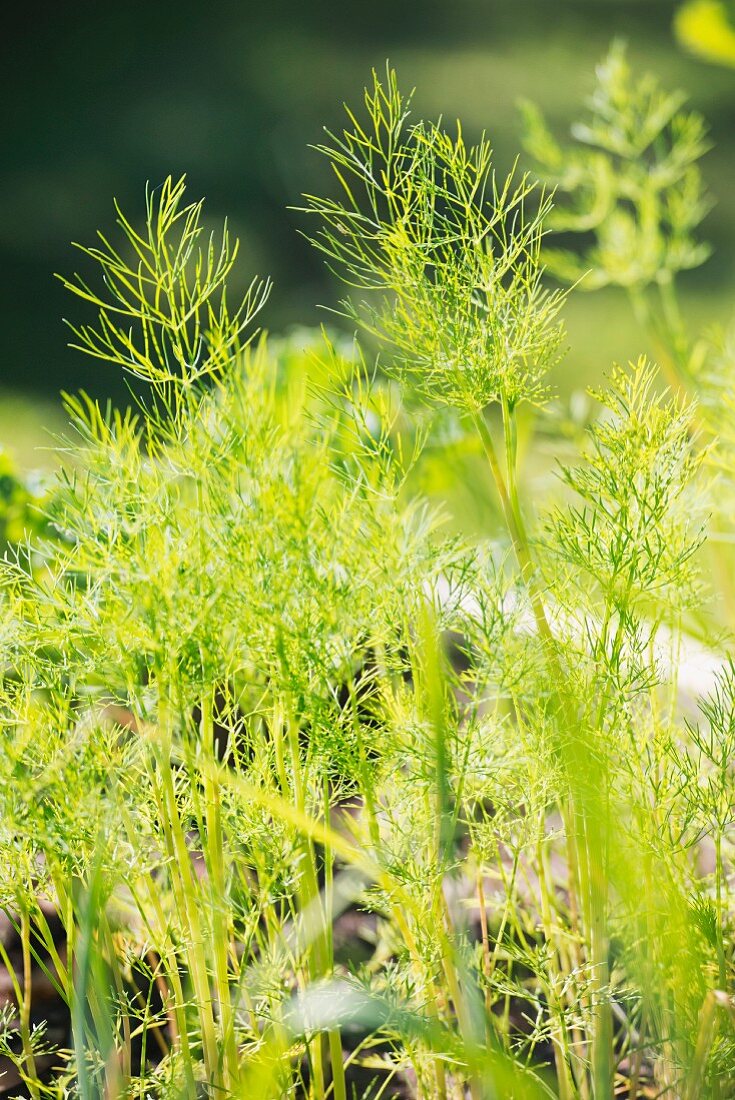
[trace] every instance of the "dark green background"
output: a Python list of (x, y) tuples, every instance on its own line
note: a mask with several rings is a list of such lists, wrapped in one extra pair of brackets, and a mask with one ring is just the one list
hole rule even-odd
[[(272, 275), (276, 286), (263, 321), (271, 331), (320, 321), (316, 302), (333, 302), (336, 294), (317, 257), (297, 234), (300, 217), (286, 208), (303, 190), (324, 186), (324, 167), (306, 145), (320, 138), (320, 124), (339, 125), (341, 101), (356, 102), (371, 68), (392, 60), (404, 86), (417, 85), (416, 111), (462, 118), (470, 135), (485, 127), (495, 143), (497, 167), (507, 169), (518, 149), (516, 101), (521, 94), (539, 100), (560, 132), (567, 129), (591, 86), (593, 68), (614, 35), (627, 37), (635, 64), (655, 70), (666, 84), (685, 87), (710, 122), (715, 151), (706, 158), (705, 171), (717, 203), (705, 230), (717, 249), (714, 260), (686, 280), (687, 304), (697, 324), (730, 312), (735, 236), (734, 153), (735, 73), (687, 57), (672, 39), (672, 0), (515, 0), (445, 0), (333, 2), (222, 3), (83, 3), (17, 7), (12, 28), (4, 30), (2, 103), (5, 125), (0, 201), (0, 263), (2, 268), (0, 394), (16, 390), (47, 396), (82, 385), (96, 393), (122, 393), (118, 375), (66, 349), (62, 316), (83, 317), (83, 305), (69, 298), (51, 274), (79, 266), (69, 241), (91, 242), (97, 227), (111, 228), (113, 194), (133, 215), (141, 210), (144, 183), (187, 172), (192, 197), (207, 196), (207, 216), (215, 223), (226, 214), (243, 243), (238, 275), (243, 286), (255, 272)], [(562, 389), (607, 367), (611, 356), (632, 356), (642, 350), (616, 295), (578, 296), (568, 309), (572, 352), (563, 370)]]

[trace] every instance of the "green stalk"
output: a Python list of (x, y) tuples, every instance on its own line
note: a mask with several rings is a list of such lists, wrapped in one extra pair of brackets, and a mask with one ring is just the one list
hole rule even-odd
[[(380, 846), (380, 834), (374, 792), (374, 781), (366, 751), (365, 740), (361, 734), (357, 692), (354, 676), (351, 676), (347, 684), (350, 704), (353, 730), (357, 741), (360, 758), (360, 788), (364, 798), (370, 841), (377, 856)], [(386, 673), (387, 688), (392, 689), (392, 685)]]
[(172, 773), (172, 734), (170, 708), (165, 685), (160, 683), (158, 738), (152, 746), (157, 761), (161, 790), (160, 807), (162, 823), (169, 853), (172, 858), (171, 878), (177, 909), (185, 926), (185, 949), (194, 989), (202, 1032), (203, 1053), (206, 1073), (210, 1086), (218, 1089), (222, 1087), (212, 1000), (199, 907), (200, 902), (193, 874), (190, 855), (178, 811)]
[(33, 1100), (38, 1100), (39, 1094), (36, 1064), (31, 1039), (30, 1021), (32, 1002), (32, 966), (30, 938), (31, 934), (30, 916), (24, 899), (20, 907), (21, 940), (23, 965), (23, 986), (22, 997), (19, 1002), (21, 1039), (29, 1076), (28, 1085), (29, 1091)]
[[(499, 496), (506, 524), (529, 596), (539, 636), (546, 644), (547, 655), (556, 684), (562, 722), (570, 734), (575, 730), (576, 719), (564, 689), (566, 678), (559, 657), (557, 643), (549, 624), (518, 496), (516, 431), (513, 413), (506, 400), (501, 399), (504, 430), (506, 473), (504, 477), (487, 422), (482, 411), (473, 411), (472, 419), (481, 440)], [(593, 982), (599, 986), (605, 979), (607, 964), (607, 941), (605, 928), (607, 915), (607, 888), (592, 867), (597, 830), (595, 824), (595, 807), (587, 805), (588, 797), (579, 798), (575, 786), (589, 765), (588, 753), (583, 760), (577, 759), (582, 748), (575, 739), (571, 757), (567, 759), (571, 804), (569, 808), (562, 807), (566, 823), (566, 833), (570, 839), (570, 874), (576, 878), (584, 905), (590, 948)], [(593, 1090), (596, 1100), (608, 1097), (612, 1088), (612, 1023), (610, 1006), (600, 999), (593, 1008), (592, 1063)], [(581, 837), (577, 824), (581, 821)]]
[[(26, 1002), (30, 995), (26, 977), (22, 987), (4, 944), (0, 940), (0, 959), (8, 975), (19, 1010), (20, 1016), (20, 1029), (23, 1057), (23, 1062), (16, 1067), (33, 1100), (39, 1100), (40, 1094), (38, 1077), (30, 1037), (30, 1003), (26, 1007)], [(24, 951), (24, 973), (26, 969)]]
[(653, 311), (643, 291), (638, 288), (630, 288), (629, 297), (635, 318), (650, 340), (659, 365), (668, 384), (674, 393), (687, 388), (687, 383), (682, 375), (680, 362), (676, 353), (667, 343), (667, 336), (660, 319)]
[[(191, 1052), (189, 1042), (185, 1000), (177, 956), (169, 934), (166, 933), (167, 944), (158, 946), (161, 964), (173, 991), (173, 1006), (169, 990), (159, 987), (169, 1020), (174, 1048), (180, 1053), (185, 1074), (189, 1100), (196, 1095), (196, 1085), (193, 1073)], [(149, 913), (153, 913), (162, 932), (167, 928), (167, 920), (162, 907), (159, 890), (150, 873), (142, 878), (146, 897), (139, 900), (135, 885), (129, 882), (128, 886), (144, 926), (148, 929), (152, 942), (157, 940), (149, 919)], [(130, 837), (134, 837), (134, 826), (122, 799), (119, 803), (119, 809)], [(161, 803), (159, 798), (158, 803), (160, 812)], [(165, 987), (166, 982), (160, 979)]]
[(81, 893), (77, 906), (77, 941), (74, 959), (75, 967), (74, 997), (72, 1011), (72, 1021), (79, 1088), (82, 1095), (93, 1096), (98, 1090), (86, 1066), (86, 1054), (91, 1051), (104, 1059), (105, 1074), (103, 1092), (113, 1100), (120, 1093), (121, 1077), (116, 1048), (112, 1016), (107, 995), (108, 975), (101, 949), (101, 933), (105, 923), (105, 906), (107, 899), (102, 880), (101, 867), (101, 854), (98, 850), (95, 863), (90, 870), (88, 883), (79, 882)]
[(229, 983), (228, 950), (231, 931), (228, 913), (226, 877), (224, 863), (224, 837), (222, 827), (219, 783), (217, 779), (212, 698), (211, 691), (204, 691), (200, 700), (201, 716), (200, 732), (202, 751), (212, 766), (204, 768), (202, 777), (204, 789), (206, 836), (204, 847), (209, 879), (211, 918), (211, 947), (214, 964), (214, 981), (215, 1001), (221, 1031), (223, 1085), (226, 1090), (232, 1090), (237, 1079), (238, 1069), (238, 1057), (235, 1032), (235, 1021)]
[[(328, 974), (332, 975), (334, 968), (334, 950), (332, 934), (332, 915), (334, 906), (333, 893), (333, 856), (330, 843), (327, 841), (324, 846), (325, 883), (324, 892), (325, 932)], [(328, 1033), (328, 1038), (332, 1077), (333, 1093), (335, 1100), (347, 1100), (347, 1091), (342, 1049), (341, 1033), (339, 1028), (332, 1028)], [(330, 796), (328, 779), (325, 775), (323, 789), (325, 822), (330, 826)]]
[(129, 1086), (131, 1075), (131, 1036), (130, 1015), (125, 1009), (125, 991), (109, 922), (104, 920), (104, 938), (106, 943), (109, 965), (119, 1003), (122, 1028), (122, 1048), (116, 1060), (120, 1079), (119, 1086), (121, 1092), (125, 1093)]
[(486, 1041), (490, 1040), (490, 1016), (492, 1005), (490, 982), (491, 974), (491, 955), (489, 943), (489, 930), (487, 916), (487, 908), (484, 890), (482, 869), (481, 865), (476, 872), (476, 888), (478, 901), (481, 935), (482, 961), (482, 970), (485, 981), (485, 992), (484, 999), (486, 1023)]
[[(542, 832), (545, 813), (540, 823), (536, 847), (541, 904), (541, 913), (545, 939), (550, 944), (555, 944), (555, 958), (560, 958), (554, 930), (551, 907), (551, 899), (553, 891), (548, 864), (544, 851)], [(554, 1061), (558, 1083), (560, 1100), (573, 1100), (574, 1090), (570, 1072), (570, 1053), (566, 1028), (563, 1017), (563, 1011), (557, 995), (554, 990), (555, 1005), (561, 1021), (561, 1044), (553, 1042)]]
[[(548, 622), (541, 594), (536, 577), (536, 570), (518, 501), (515, 474), (514, 470), (510, 490), (503, 475), (489, 428), (483, 413), (479, 411), (473, 411), (471, 417), (481, 441), (501, 503), (505, 520), (524, 581), (527, 586), (534, 616), (540, 636), (555, 650), (555, 641)], [(504, 417), (508, 415), (504, 404)]]
[(455, 961), (455, 953), (449, 933), (451, 925), (446, 899), (441, 885), (435, 897), (435, 917), (441, 950), (442, 970), (458, 1021), (461, 1036), (471, 1055), (470, 1062), (471, 1068), (468, 1083), (471, 1100), (494, 1100), (497, 1095), (495, 1088), (491, 1086), (490, 1091), (483, 1089), (477, 1074), (477, 1053), (481, 1043), (481, 1037), (476, 1034), (477, 1029), (473, 1020), (467, 997), (462, 990), (459, 973)]
[(704, 1093), (707, 1062), (716, 1036), (718, 1024), (718, 1016), (724, 1013), (730, 1017), (731, 1026), (735, 1021), (735, 1011), (731, 999), (722, 991), (710, 990), (706, 996), (700, 1014), (698, 1032), (690, 1071), (683, 1094), (683, 1100), (700, 1100)]
[(683, 386), (690, 386), (691, 380), (689, 361), (689, 342), (681, 312), (673, 276), (669, 274), (665, 278), (661, 278), (657, 283), (664, 321), (663, 329), (668, 336), (671, 349)]
[[(436, 786), (431, 802), (431, 794), (427, 789), (427, 816), (436, 822), (433, 859), (436, 869), (432, 906), (435, 927), (439, 931), (443, 972), (464, 1042), (473, 1052), (472, 1063), (476, 1062), (475, 1053), (482, 1039), (476, 1032), (467, 997), (463, 991), (456, 962), (456, 954), (451, 937), (451, 920), (443, 888), (444, 881), (452, 860), (452, 846), (456, 824), (451, 807), (451, 796), (449, 779), (450, 759), (446, 725), (444, 690), (444, 678), (435, 625), (426, 606), (419, 627), (420, 651), (417, 662), (417, 686), (427, 703), (427, 717), (434, 734), (434, 743)], [(472, 1069), (469, 1078), (469, 1087), (472, 1100), (483, 1100), (476, 1070)]]
[(727, 991), (727, 971), (724, 944), (723, 917), (723, 884), (722, 843), (722, 831), (718, 824), (715, 834), (715, 872), (716, 894), (716, 908), (717, 914), (716, 931), (719, 987), (721, 991)]
[(596, 859), (594, 847), (606, 842), (606, 835), (595, 826), (589, 829), (594, 817), (594, 809), (586, 818), (588, 845), (588, 878), (590, 914), (589, 918), (592, 1006), (594, 1025), (592, 1041), (592, 1068), (594, 1096), (598, 1100), (605, 1100), (610, 1095), (613, 1079), (613, 1032), (611, 1007), (608, 998), (609, 975), (607, 921), (608, 897), (608, 885), (603, 866), (608, 854), (599, 853)]
[[(328, 967), (327, 922), (319, 890), (315, 851), (313, 841), (310, 837), (302, 836), (300, 841), (304, 869), (299, 888), (301, 914), (309, 914), (310, 920), (318, 920), (318, 925), (313, 934), (308, 929), (307, 958), (308, 979), (313, 982), (327, 976)], [(302, 814), (306, 814), (306, 790), (303, 776), (297, 723), (284, 707), (282, 713), (286, 734), (286, 743), (290, 757), (293, 796), (297, 810)], [(325, 1054), (323, 1036), (319, 1033), (312, 1042), (310, 1051), (313, 1068), (313, 1087), (317, 1100), (325, 1100), (326, 1094)], [(341, 1065), (341, 1043), (339, 1060)]]

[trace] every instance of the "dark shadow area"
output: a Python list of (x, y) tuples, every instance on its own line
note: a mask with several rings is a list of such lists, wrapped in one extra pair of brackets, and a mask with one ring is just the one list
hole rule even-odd
[(507, 168), (519, 147), (515, 98), (531, 94), (563, 130), (578, 111), (591, 81), (591, 68), (614, 34), (626, 36), (635, 59), (650, 65), (666, 83), (683, 85), (710, 120), (716, 149), (705, 165), (719, 204), (706, 227), (717, 245), (716, 259), (694, 276), (697, 286), (731, 281), (729, 254), (735, 232), (728, 181), (735, 166), (729, 142), (735, 108), (734, 76), (683, 56), (669, 30), (674, 4), (657, 0), (559, 2), (525, 0), (511, 5), (500, 0), (425, 0), (413, 5), (377, 0), (369, 4), (283, 0), (269, 4), (185, 1), (176, 5), (141, 3), (16, 6), (4, 37), (1, 91), (5, 121), (3, 169), (0, 178), (0, 264), (2, 268), (0, 387), (41, 395), (82, 386), (96, 394), (125, 394), (119, 375), (66, 350), (62, 316), (85, 319), (52, 274), (80, 269), (70, 241), (92, 242), (97, 228), (113, 229), (113, 195), (134, 216), (142, 209), (144, 184), (187, 173), (192, 197), (206, 196), (207, 216), (215, 226), (226, 213), (242, 243), (237, 280), (243, 288), (255, 273), (272, 275), (276, 287), (262, 323), (273, 331), (322, 319), (315, 302), (333, 303), (337, 295), (318, 257), (298, 234), (300, 216), (286, 208), (299, 201), (299, 191), (326, 185), (325, 167), (306, 145), (319, 140), (321, 125), (339, 126), (342, 100), (357, 101), (371, 66), (382, 67), (389, 56), (405, 85), (417, 84), (416, 110), (463, 117), (470, 137), (485, 126), (495, 143), (499, 167)]

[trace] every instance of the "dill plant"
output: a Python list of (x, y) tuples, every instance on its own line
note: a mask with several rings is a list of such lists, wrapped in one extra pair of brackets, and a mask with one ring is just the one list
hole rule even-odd
[[(704, 598), (699, 566), (711, 496), (710, 462), (727, 460), (690, 395), (662, 391), (656, 368), (644, 358), (611, 372), (579, 458), (562, 469), (560, 499), (543, 512), (524, 499), (518, 471), (519, 412), (547, 402), (549, 369), (561, 356), (564, 292), (546, 289), (541, 268), (552, 203), (525, 175), (498, 181), (485, 138), (474, 147), (439, 123), (413, 122), (392, 70), (365, 90), (364, 110), (318, 148), (335, 170), (336, 197), (306, 197), (315, 243), (352, 292), (339, 308), (368, 338), (351, 348), (319, 335), (278, 343), (253, 329), (269, 283), (256, 279), (233, 307), (225, 289), (238, 246), (204, 232), (201, 203), (187, 204), (183, 180), (147, 190), (143, 227), (118, 210), (119, 244), (106, 235), (84, 253), (101, 268), (101, 288), (79, 276), (65, 283), (97, 316), (72, 330), (76, 347), (150, 384), (134, 411), (107, 410), (83, 395), (67, 396), (69, 456), (43, 506), (54, 540), (39, 534), (2, 560), (0, 899), (21, 946), (0, 948), (13, 985), (18, 1018), (3, 1015), (0, 1049), (31, 1096), (421, 1097), (425, 1100), (498, 1097), (725, 1096), (733, 1091), (731, 835), (733, 676), (727, 664), (696, 717), (682, 705), (675, 676), (681, 647)], [(628, 96), (623, 56), (614, 50), (595, 104), (632, 111), (628, 145), (612, 150), (642, 187), (639, 159), (669, 124), (675, 152), (663, 153), (661, 190), (639, 202), (665, 220), (640, 280), (670, 307), (668, 274), (702, 257), (675, 212), (689, 203), (702, 130), (648, 82)], [(413, 490), (431, 420), (447, 409), (488, 464), (504, 527), (483, 547), (448, 534), (441, 514)], [(69, 1044), (50, 1041), (32, 993), (40, 970), (70, 1014)], [(587, 168), (609, 183), (613, 169), (598, 158)], [(550, 141), (533, 115), (537, 144)]]
[(551, 248), (544, 251), (544, 263), (562, 281), (574, 281), (582, 291), (614, 286), (623, 290), (670, 386), (696, 400), (696, 423), (703, 446), (716, 437), (720, 442), (708, 459), (721, 476), (719, 491), (712, 504), (717, 516), (717, 528), (710, 533), (709, 551), (719, 590), (719, 608), (729, 630), (733, 621), (732, 560), (726, 544), (730, 537), (732, 433), (729, 420), (732, 361), (731, 334), (728, 327), (715, 326), (701, 334), (691, 334), (682, 309), (679, 294), (680, 275), (705, 263), (712, 251), (698, 233), (712, 202), (698, 164), (709, 148), (706, 124), (700, 113), (685, 109), (686, 97), (681, 91), (665, 91), (653, 75), (634, 73), (623, 42), (617, 41), (599, 66), (586, 117), (572, 125), (573, 144), (561, 144), (548, 128), (539, 109), (531, 103), (522, 103), (524, 145), (546, 185), (556, 188), (557, 207), (550, 215), (549, 224), (573, 242), (575, 234), (592, 238), (592, 245), (582, 250)]
[[(621, 859), (611, 824), (639, 818), (643, 793), (617, 792), (616, 774), (629, 770), (611, 736), (632, 719), (646, 726), (634, 703), (641, 694), (649, 707), (660, 675), (650, 655), (653, 639), (668, 616), (675, 636), (681, 627), (681, 608), (697, 600), (690, 574), (702, 531), (680, 518), (682, 496), (695, 476), (698, 460), (692, 452), (693, 408), (660, 405), (653, 391), (655, 370), (644, 363), (613, 375), (611, 390), (601, 398), (612, 420), (593, 433), (596, 448), (585, 467), (564, 476), (583, 502), (551, 517), (547, 538), (530, 541), (518, 492), (516, 408), (521, 401), (539, 402), (539, 381), (557, 351), (560, 333), (555, 318), (562, 299), (547, 292), (540, 295), (540, 242), (550, 203), (544, 198), (528, 213), (529, 182), (497, 184), (487, 143), (466, 151), (460, 128), (452, 139), (440, 125), (411, 124), (391, 71), (384, 85), (377, 76), (365, 97), (365, 123), (348, 111), (348, 127), (319, 150), (331, 161), (341, 191), (338, 199), (309, 198), (307, 210), (327, 224), (313, 239), (346, 282), (379, 297), (343, 304), (344, 312), (380, 341), (385, 368), (412, 386), (416, 369), (425, 368), (419, 388), (427, 400), (452, 404), (469, 415), (487, 456), (543, 653), (543, 694), (534, 700), (541, 741), (531, 744), (557, 778), (556, 797), (566, 832), (571, 894), (571, 929), (585, 944), (570, 951), (585, 977), (589, 1016), (580, 1031), (590, 1040), (590, 1084), (595, 1096), (608, 1095), (613, 1087), (612, 975), (610, 969), (613, 898), (634, 898), (616, 876), (650, 841), (634, 829)], [(681, 99), (659, 93), (650, 77), (631, 88), (621, 49), (615, 46), (600, 74), (600, 89), (592, 104), (600, 120), (577, 135), (605, 152), (577, 160), (557, 155), (538, 117), (529, 113), (535, 143), (564, 170), (585, 199), (585, 185), (600, 201), (586, 219), (599, 228), (598, 267), (615, 274), (614, 245), (631, 258), (630, 284), (658, 283), (664, 308), (672, 313), (672, 273), (701, 261), (707, 253), (690, 238), (704, 211), (696, 160), (703, 150), (701, 119), (677, 114)], [(567, 1048), (556, 1050), (559, 1086), (564, 1096), (589, 1087)], [(671, 894), (672, 922), (685, 943), (695, 939), (684, 892)], [(489, 404), (500, 405), (499, 446), (484, 412)], [(445, 308), (453, 317), (437, 339), (436, 316)], [(578, 583), (586, 575), (595, 580), (594, 599)], [(614, 156), (626, 166), (611, 183)], [(689, 1018), (673, 1030), (697, 1027), (690, 1007)], [(533, 332), (527, 369), (524, 334)], [(631, 730), (630, 753), (644, 752)], [(643, 158), (649, 146), (657, 159), (652, 169)], [(658, 138), (670, 126), (668, 145)]]

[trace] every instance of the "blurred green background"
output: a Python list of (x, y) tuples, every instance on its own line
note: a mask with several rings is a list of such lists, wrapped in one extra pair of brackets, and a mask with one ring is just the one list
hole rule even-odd
[[(62, 316), (84, 319), (79, 303), (69, 299), (52, 274), (80, 269), (70, 241), (92, 242), (96, 228), (113, 228), (113, 195), (132, 216), (141, 211), (145, 181), (187, 173), (192, 197), (207, 196), (207, 216), (217, 224), (225, 214), (242, 242), (238, 276), (244, 286), (254, 273), (271, 274), (276, 286), (262, 321), (272, 332), (321, 322), (317, 303), (334, 304), (339, 292), (298, 230), (301, 216), (287, 209), (303, 191), (326, 187), (323, 163), (306, 145), (320, 140), (320, 126), (340, 126), (342, 101), (356, 102), (371, 68), (391, 59), (404, 87), (416, 85), (415, 112), (462, 119), (468, 136), (489, 131), (500, 171), (509, 168), (519, 149), (517, 98), (536, 99), (557, 131), (564, 136), (591, 88), (594, 68), (615, 35), (627, 39), (634, 65), (653, 70), (667, 86), (684, 88), (709, 121), (713, 146), (702, 167), (716, 203), (704, 227), (715, 248), (714, 258), (683, 280), (686, 309), (695, 327), (730, 318), (735, 278), (735, 145), (735, 70), (707, 64), (683, 51), (672, 34), (673, 0), (418, 0), (226, 2), (79, 4), (16, 7), (12, 28), (5, 28), (1, 81), (5, 122), (4, 163), (0, 180), (0, 259), (3, 275), (0, 381), (0, 444), (13, 450), (22, 466), (45, 464), (43, 429), (58, 426), (58, 390), (79, 388), (123, 400), (126, 391), (118, 374), (67, 349)], [(567, 306), (570, 352), (555, 377), (563, 395), (597, 377), (615, 359), (628, 359), (646, 348), (621, 295), (575, 293)]]

